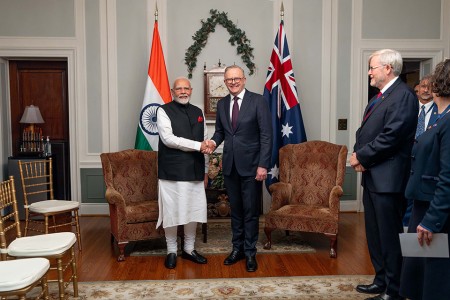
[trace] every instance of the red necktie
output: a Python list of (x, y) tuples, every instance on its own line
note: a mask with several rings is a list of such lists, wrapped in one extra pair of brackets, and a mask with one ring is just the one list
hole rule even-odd
[(234, 131), (236, 129), (239, 112), (239, 108), (238, 99), (239, 99), (236, 95), (233, 99), (234, 103), (233, 104), (232, 113), (232, 117), (231, 122), (232, 120), (232, 127)]
[(380, 91), (377, 95), (377, 97), (371, 104), (367, 110), (366, 114), (364, 116), (363, 121), (365, 121), (369, 116), (370, 115), (372, 110), (377, 102), (381, 99), (382, 94)]

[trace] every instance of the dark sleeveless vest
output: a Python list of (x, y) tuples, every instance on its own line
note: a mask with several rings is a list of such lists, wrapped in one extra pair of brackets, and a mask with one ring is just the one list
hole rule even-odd
[[(195, 151), (186, 152), (178, 149), (168, 148), (159, 138), (158, 153), (158, 178), (166, 180), (179, 181), (203, 181), (205, 172), (205, 161), (204, 156), (201, 152)], [(200, 142), (204, 140), (204, 121), (201, 109), (191, 104), (184, 105), (174, 101), (161, 106), (164, 110), (170, 119), (173, 133), (176, 136)]]

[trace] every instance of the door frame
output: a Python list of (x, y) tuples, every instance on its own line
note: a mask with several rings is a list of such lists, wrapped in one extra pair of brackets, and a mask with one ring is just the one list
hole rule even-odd
[[(0, 49), (0, 59), (6, 60), (6, 67), (9, 71), (9, 60), (18, 60), (23, 59), (38, 60), (65, 59), (67, 63), (68, 106), (69, 118), (69, 132), (70, 172), (71, 194), (71, 200), (80, 202), (80, 177), (78, 157), (78, 149), (76, 142), (78, 139), (79, 141), (76, 122), (78, 113), (80, 110), (75, 103), (83, 103), (75, 90), (83, 91), (85, 89), (75, 88), (78, 84), (79, 86), (83, 80), (77, 80), (76, 73), (76, 63), (77, 53), (75, 48), (63, 49), (21, 49)], [(1, 159), (3, 160), (12, 155), (12, 140), (11, 133), (12, 131), (10, 119), (7, 124), (3, 124), (6, 128), (7, 136), (2, 136), (3, 140), (7, 139), (8, 147), (8, 153), (2, 153)], [(9, 82), (10, 84), (9, 72), (5, 73), (6, 91), (6, 99), (10, 99), (10, 93)], [(6, 114), (10, 117), (11, 111), (9, 102), (6, 108)]]

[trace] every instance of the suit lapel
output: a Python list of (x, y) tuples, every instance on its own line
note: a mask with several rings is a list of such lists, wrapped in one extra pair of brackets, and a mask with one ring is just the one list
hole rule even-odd
[[(400, 84), (401, 80), (402, 79), (398, 78), (397, 79), (382, 95), (382, 97), (380, 101), (374, 105), (371, 111), (369, 116), (364, 120), (362, 124), (364, 124), (370, 117), (380, 105), (381, 105), (388, 99), (390, 95), (396, 87)], [(375, 101), (376, 97), (375, 97), (368, 103)], [(371, 105), (368, 105), (365, 111), (365, 115), (366, 114), (367, 108)]]
[(434, 102), (431, 109), (431, 113), (429, 121), (426, 129), (429, 129), (436, 121), (439, 114), (438, 113), (437, 106)]
[(230, 115), (231, 117), (230, 108), (231, 98), (231, 94), (230, 94), (223, 100), (225, 101), (224, 105), (226, 106), (224, 107), (225, 113), (225, 118), (227, 121), (228, 126), (230, 129), (231, 132), (232, 130), (231, 120)]

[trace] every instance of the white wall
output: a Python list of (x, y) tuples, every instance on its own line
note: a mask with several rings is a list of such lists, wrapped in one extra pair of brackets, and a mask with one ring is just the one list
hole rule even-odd
[[(99, 153), (133, 148), (139, 113), (145, 86), (156, 0), (39, 0), (0, 0), (0, 59), (21, 58), (62, 57), (67, 59), (69, 67), (69, 97), (71, 116), (71, 160), (73, 199), (80, 190), (79, 173), (80, 168), (100, 168)], [(407, 57), (431, 57), (434, 65), (445, 56), (449, 56), (449, 0), (376, 0), (284, 0), (285, 24), (308, 140), (321, 139), (353, 146), (354, 132), (358, 126), (367, 95), (367, 54), (376, 49), (391, 47), (399, 50)], [(184, 53), (193, 42), (191, 37), (200, 27), (200, 21), (208, 19), (211, 7), (227, 13), (230, 19), (247, 34), (254, 49), (256, 74), (248, 77), (247, 86), (252, 91), (262, 93), (269, 59), (279, 20), (280, 0), (158, 0), (159, 28), (170, 80), (188, 73), (184, 64)], [(219, 24), (198, 59), (192, 82), (194, 88), (193, 103), (203, 108), (203, 62), (209, 67), (221, 60), (225, 64), (243, 64), (234, 47), (228, 43), (228, 34)], [(1, 85), (0, 96), (4, 98), (0, 107), (2, 140), (8, 140), (8, 125), (4, 117), (10, 112), (6, 104), (9, 98), (8, 90)], [(2, 142), (0, 153), (3, 169), (11, 148)], [(348, 131), (336, 131), (337, 118), (348, 119)], [(0, 63), (0, 84), (7, 81), (7, 65)]]

